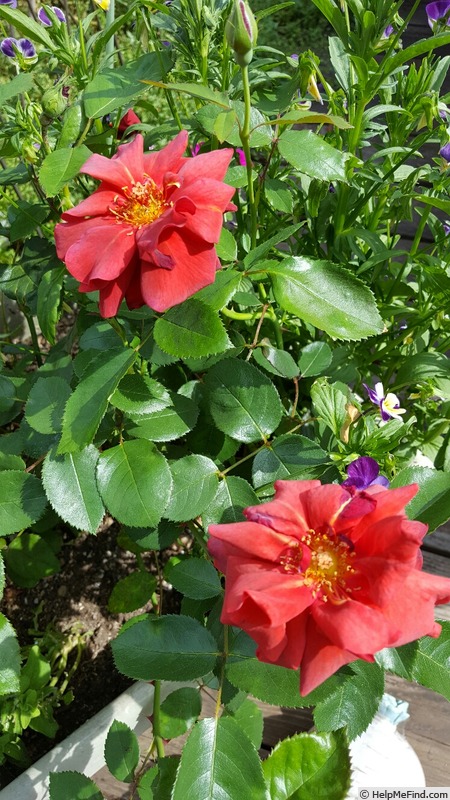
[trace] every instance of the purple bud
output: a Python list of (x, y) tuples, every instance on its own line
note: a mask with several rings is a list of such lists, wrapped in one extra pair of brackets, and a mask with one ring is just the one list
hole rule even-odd
[(14, 9), (17, 8), (17, 0), (0, 0), (0, 5), (7, 5)]
[(445, 160), (445, 161), (450, 162), (450, 142), (449, 142), (443, 146), (439, 151), (440, 156)]
[(236, 148), (236, 153), (240, 166), (246, 166), (247, 164), (245, 153), (243, 149), (241, 148)]
[(450, 236), (450, 222), (449, 224), (448, 222), (443, 224), (444, 234), (445, 232), (446, 236)]
[(382, 35), (381, 38), (384, 39), (388, 39), (394, 32), (394, 28), (393, 26), (389, 24), (384, 30)]
[[(52, 25), (52, 22), (44, 8), (40, 8), (38, 12), (38, 19), (43, 25), (48, 27)], [(66, 23), (66, 18), (64, 13), (61, 9), (57, 7), (51, 6), (53, 12), (57, 18), (61, 23)]]

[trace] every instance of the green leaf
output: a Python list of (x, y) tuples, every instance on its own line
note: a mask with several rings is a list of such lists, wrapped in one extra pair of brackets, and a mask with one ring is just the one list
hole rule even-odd
[(278, 140), (278, 148), (281, 156), (287, 160), (289, 164), (301, 172), (313, 178), (327, 182), (338, 181), (347, 182), (346, 169), (346, 163), (350, 154), (335, 149), (320, 136), (311, 131), (290, 129), (283, 132)]
[(122, 378), (134, 362), (137, 354), (131, 349), (118, 348), (96, 354), (87, 366), (77, 387), (67, 402), (64, 416), (62, 436), (58, 449), (59, 453), (79, 451), (91, 442), (106, 411), (110, 397)]
[[(224, 227), (223, 227), (221, 231), (219, 242), (216, 245), (216, 252), (219, 259), (226, 262), (236, 261), (237, 257), (237, 244), (236, 239), (231, 231)], [(242, 276), (238, 273), (235, 273), (235, 277), (237, 274), (241, 280)], [(199, 292), (198, 294), (198, 299), (202, 299)]]
[(269, 344), (260, 343), (261, 345), (253, 350), (253, 356), (258, 365), (262, 367), (272, 374), (282, 377), (291, 379), (296, 378), (299, 374), (299, 368), (291, 355), (285, 351), (274, 347)]
[(170, 465), (173, 482), (169, 502), (164, 515), (172, 521), (185, 521), (193, 519), (201, 514), (213, 499), (217, 490), (218, 481), (217, 474), (217, 467), (211, 459), (200, 455), (191, 455), (180, 458)]
[(133, 731), (124, 723), (115, 719), (109, 729), (106, 739), (104, 752), (106, 764), (111, 773), (117, 780), (129, 783), (133, 780), (136, 767), (138, 766), (140, 753), (138, 740)]
[(335, 436), (339, 439), (342, 428), (346, 422), (348, 417), (347, 406), (349, 402), (349, 392), (348, 387), (338, 382), (329, 384), (326, 378), (319, 378), (313, 384), (311, 388), (311, 397), (316, 414), (333, 432)]
[(235, 359), (225, 359), (212, 367), (206, 375), (205, 384), (209, 392), (211, 414), (217, 427), (224, 433), (239, 441), (248, 443), (263, 440), (276, 429), (282, 418), (282, 408), (280, 398), (271, 380), (249, 363)]
[(102, 350), (119, 347), (121, 341), (117, 332), (108, 321), (104, 320), (96, 322), (84, 331), (79, 340), (79, 345), (81, 350)]
[(115, 663), (118, 670), (129, 677), (144, 680), (155, 680), (182, 681), (191, 680), (205, 675), (213, 669), (218, 656), (217, 644), (209, 631), (191, 617), (166, 615), (158, 618), (150, 617), (138, 621), (124, 628), (111, 644)]
[(37, 521), (43, 514), (46, 503), (46, 499), (40, 482), (38, 478), (28, 473), (13, 470), (9, 471), (4, 470), (1, 474), (2, 489), (0, 499), (0, 530), (2, 536), (7, 536), (23, 529)]
[(288, 214), (292, 213), (293, 209), (293, 195), (291, 189), (285, 182), (275, 178), (266, 178), (265, 185), (265, 191), (268, 202), (275, 210)]
[(55, 49), (52, 39), (44, 26), (17, 9), (12, 9), (2, 5), (0, 7), (0, 18), (5, 19), (8, 24), (13, 26), (18, 32), (24, 36), (29, 37), (32, 41), (40, 43), (52, 51)]
[(430, 382), (433, 386), (435, 393), (439, 396), (445, 399), (450, 399), (450, 363), (448, 357), (442, 353), (434, 352), (426, 352), (413, 355), (404, 360), (397, 374), (396, 381), (396, 386), (419, 384), (423, 382)]
[(163, 550), (169, 547), (179, 536), (181, 532), (179, 526), (166, 520), (162, 520), (156, 529), (138, 528), (125, 528), (124, 530), (127, 536), (143, 550)]
[(16, 402), (16, 388), (13, 382), (9, 377), (0, 374), (0, 414), (10, 411), (14, 406)]
[(234, 109), (226, 111), (220, 111), (215, 120), (213, 128), (213, 131), (219, 142), (222, 143), (227, 140), (236, 122), (236, 113)]
[(20, 692), (20, 650), (15, 631), (11, 624), (4, 615), (0, 612), (0, 696), (16, 693)]
[(323, 260), (318, 261), (302, 257), (289, 257), (280, 262), (272, 262), (267, 271), (272, 278), (273, 290), (277, 301), (282, 308), (334, 337), (349, 340), (359, 340), (383, 331), (383, 322), (379, 314), (373, 294), (367, 286), (348, 271), (336, 264)]
[(411, 61), (424, 53), (430, 52), (441, 46), (445, 46), (450, 44), (450, 33), (443, 32), (436, 35), (421, 39), (408, 47), (401, 49), (398, 53), (390, 55), (383, 64), (383, 75), (393, 74), (401, 65)]
[(56, 341), (56, 327), (59, 317), (59, 310), (61, 302), (61, 295), (63, 283), (66, 273), (65, 267), (59, 267), (46, 271), (42, 276), (38, 286), (37, 303), (37, 315), (42, 334), (53, 346)]
[(430, 468), (413, 466), (404, 469), (399, 472), (391, 483), (392, 488), (409, 485), (416, 482), (419, 486), (419, 491), (406, 507), (407, 516), (411, 519), (415, 519), (428, 525), (430, 533), (449, 519), (450, 515), (450, 473), (438, 471)]
[(38, 378), (32, 387), (25, 408), (25, 417), (29, 425), (35, 430), (43, 434), (53, 434), (59, 432), (62, 426), (62, 419), (67, 401), (71, 394), (71, 389), (68, 382), (59, 377)]
[(162, 737), (167, 740), (175, 738), (183, 734), (189, 730), (196, 721), (201, 711), (202, 702), (199, 690), (195, 688), (186, 687), (175, 690), (168, 695), (162, 703), (160, 709), (160, 728)]
[(10, 98), (14, 97), (18, 94), (29, 92), (33, 85), (33, 78), (32, 74), (22, 72), (17, 75), (6, 83), (2, 83), (0, 86), (0, 105), (3, 106)]
[[(349, 669), (353, 674), (340, 676), (334, 687), (327, 690), (325, 698), (318, 702), (314, 710), (314, 718), (316, 726), (319, 731), (334, 731), (346, 726), (349, 739), (353, 740), (366, 729), (372, 720), (378, 708), (384, 689), (384, 672), (378, 665), (359, 660), (350, 664)], [(356, 707), (359, 713), (354, 713)]]
[(133, 419), (140, 421), (148, 415), (151, 419), (154, 413), (166, 408), (171, 404), (171, 395), (161, 384), (147, 375), (133, 374), (127, 374), (121, 381), (118, 387), (113, 394), (110, 401), (112, 405), (124, 412)]
[(345, 800), (350, 784), (351, 771), (348, 745), (343, 732), (322, 734), (314, 733), (301, 733), (278, 743), (272, 752), (262, 765), (264, 777), (271, 800)]
[(149, 601), (156, 588), (156, 579), (147, 572), (139, 571), (130, 574), (116, 583), (112, 591), (108, 601), (108, 608), (110, 612), (114, 614), (131, 612), (144, 607)]
[(430, 637), (424, 637), (419, 640), (410, 674), (410, 679), (437, 692), (450, 701), (450, 686), (449, 675), (450, 653), (450, 622), (442, 621), (442, 632), (438, 638)]
[(0, 452), (0, 471), (9, 470), (15, 471), (20, 470), (25, 470), (26, 465), (23, 459), (19, 456), (7, 453)]
[(223, 716), (231, 716), (237, 722), (239, 726), (249, 738), (253, 745), (257, 749), (261, 747), (263, 732), (264, 721), (262, 712), (255, 702), (249, 699), (245, 699), (238, 707), (235, 711), (230, 711), (225, 709)]
[(81, 168), (86, 161), (93, 153), (83, 144), (75, 147), (60, 148), (49, 153), (44, 160), (39, 171), (39, 179), (47, 197), (52, 197), (59, 193), (66, 183), (78, 174)]
[[(225, 307), (238, 290), (243, 278), (242, 273), (229, 268), (217, 272), (215, 282), (205, 287), (196, 294), (196, 298), (210, 306), (213, 310), (217, 311)], [(228, 235), (229, 232), (224, 228), (222, 232), (226, 231)]]
[(0, 185), (2, 186), (27, 183), (30, 179), (30, 176), (26, 165), (22, 163), (10, 168), (2, 169), (0, 176)]
[(249, 506), (258, 505), (259, 499), (248, 482), (242, 478), (235, 476), (225, 476), (219, 483), (216, 495), (202, 515), (203, 526), (206, 530), (210, 523), (227, 523), (245, 520), (243, 513), (243, 509)]
[(169, 498), (172, 484), (170, 470), (165, 458), (152, 443), (145, 440), (125, 441), (125, 442), (104, 452), (100, 456), (97, 469), (97, 482), (100, 493), (111, 514), (119, 521), (131, 527), (155, 527), (161, 519)]
[(297, 224), (282, 228), (272, 237), (251, 250), (246, 256), (243, 263), (247, 269), (253, 265), (258, 263), (264, 256), (268, 254), (271, 249), (281, 242), (287, 241), (290, 237), (294, 235), (304, 223), (295, 223)]
[(200, 600), (205, 599), (219, 595), (222, 591), (222, 586), (217, 571), (207, 559), (191, 557), (189, 559), (178, 562), (171, 568), (167, 578), (173, 586), (180, 592), (190, 598)]
[[(227, 95), (213, 90), (207, 86), (196, 83), (183, 83), (176, 82), (167, 84), (161, 83), (157, 84), (160, 88), (164, 88), (170, 91), (180, 92), (185, 93), (191, 96), (206, 100), (228, 110), (229, 110), (229, 100)], [(156, 79), (144, 81), (144, 83), (156, 84)]]
[(266, 796), (260, 760), (256, 750), (234, 719), (221, 717), (217, 719), (206, 719), (196, 723), (190, 734), (183, 751), (172, 796), (174, 800), (220, 800), (224, 798), (245, 798), (245, 800), (265, 800)]
[(310, 701), (300, 695), (299, 684), (299, 671), (259, 661), (255, 656), (256, 644), (245, 632), (240, 631), (231, 643), (229, 654), (225, 667), (226, 675), (231, 684), (241, 690), (248, 693), (265, 702), (275, 705), (300, 708), (310, 705)]
[(49, 794), (50, 800), (104, 800), (102, 794), (94, 782), (86, 776), (74, 771), (62, 771), (50, 773), (50, 779)]
[(47, 455), (43, 466), (42, 479), (45, 492), (53, 508), (63, 520), (79, 530), (88, 531), (95, 534), (101, 522), (105, 511), (96, 483), (96, 470), (99, 454), (96, 447), (91, 445), (77, 453), (61, 455), (56, 455), (56, 448), (52, 449)]
[[(153, 790), (154, 784), (158, 776), (159, 766), (153, 766), (149, 769), (140, 777), (137, 789), (139, 797), (139, 800), (154, 800), (155, 796)], [(160, 764), (161, 759), (158, 759), (158, 765)]]
[(327, 343), (317, 341), (309, 344), (302, 348), (300, 357), (298, 363), (303, 378), (320, 375), (329, 367), (332, 361), (332, 353), (331, 349)]
[(318, 469), (329, 462), (328, 454), (313, 441), (303, 436), (295, 434), (284, 434), (274, 440), (268, 445), (257, 453), (253, 461), (252, 470), (252, 477), (255, 488), (273, 484), (275, 480), (295, 478), (309, 479), (317, 477)]
[(46, 220), (50, 212), (48, 206), (43, 203), (30, 203), (24, 200), (18, 200), (14, 207), (14, 218), (11, 224), (9, 238), (12, 243), (30, 236), (35, 231), (38, 226)]
[(5, 552), (5, 559), (8, 573), (14, 582), (18, 585), (26, 588), (30, 588), (36, 585), (40, 579), (54, 574), (59, 571), (60, 563), (50, 545), (40, 536), (30, 533), (23, 533), (11, 542)]
[(210, 306), (198, 300), (190, 298), (180, 305), (171, 308), (155, 323), (154, 332), (155, 341), (162, 350), (174, 356), (181, 358), (197, 358), (223, 352), (230, 344), (228, 337), (220, 319)]
[(83, 95), (86, 117), (97, 118), (116, 110), (122, 106), (129, 107), (137, 97), (147, 89), (145, 82), (160, 81), (163, 76), (163, 72), (169, 67), (168, 59), (163, 54), (152, 52), (144, 55), (136, 60), (126, 62), (124, 66), (113, 68), (106, 68), (98, 72), (85, 88)]
[(193, 400), (182, 395), (169, 393), (169, 399), (170, 405), (160, 408), (162, 401), (154, 401), (154, 410), (146, 415), (128, 414), (136, 424), (127, 428), (128, 433), (136, 438), (148, 439), (155, 442), (170, 441), (181, 437), (195, 427), (199, 413), (198, 407)]

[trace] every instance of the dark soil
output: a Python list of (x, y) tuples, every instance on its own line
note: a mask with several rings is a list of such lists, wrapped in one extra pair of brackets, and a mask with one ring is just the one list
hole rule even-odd
[[(29, 631), (32, 627), (37, 608), (41, 608), (38, 618), (38, 631), (44, 631), (47, 625), (53, 625), (60, 631), (70, 631), (75, 626), (86, 633), (86, 643), (80, 664), (70, 683), (75, 699), (69, 705), (58, 708), (55, 713), (59, 728), (56, 738), (51, 740), (28, 729), (23, 738), (33, 763), (126, 689), (133, 682), (115, 670), (109, 643), (116, 635), (125, 620), (149, 608), (126, 614), (110, 614), (107, 605), (109, 596), (116, 582), (134, 570), (136, 563), (135, 555), (118, 547), (116, 540), (119, 526), (110, 520), (96, 536), (81, 533), (75, 540), (73, 531), (65, 532), (65, 543), (60, 552), (61, 572), (41, 581), (33, 589), (23, 589), (9, 584), (0, 608), (15, 628), (21, 645), (33, 644)], [(0, 790), (23, 771), (7, 762), (1, 767)]]

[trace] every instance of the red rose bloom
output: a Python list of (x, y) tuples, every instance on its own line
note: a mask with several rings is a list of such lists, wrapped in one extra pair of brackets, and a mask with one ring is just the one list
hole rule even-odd
[(62, 215), (62, 222), (55, 226), (55, 238), (58, 257), (64, 261), (69, 271), (80, 283), (80, 292), (100, 291), (100, 314), (105, 318), (115, 315), (124, 297), (130, 308), (136, 308), (146, 304), (160, 313), (179, 303), (213, 281), (219, 264), (214, 245), (218, 242), (222, 228), (224, 211), (236, 208), (230, 202), (235, 189), (222, 181), (234, 153), (233, 149), (221, 149), (192, 158), (183, 157), (189, 135), (183, 131), (159, 152), (143, 152), (143, 137), (139, 134), (130, 142), (118, 147), (118, 152), (110, 159), (94, 153), (86, 162), (80, 171), (102, 181), (92, 195)]
[(342, 666), (356, 659), (374, 662), (374, 654), (385, 647), (399, 646), (427, 635), (438, 637), (441, 627), (434, 619), (434, 605), (450, 601), (450, 579), (424, 573), (419, 548), (427, 529), (427, 525), (407, 519), (403, 508), (417, 492), (417, 484), (391, 490), (376, 484), (363, 491), (336, 485), (321, 485), (319, 481), (277, 481), (275, 500), (244, 510), (247, 522), (211, 525), (208, 546), (216, 567), (226, 575), (225, 599), (221, 619), (224, 624), (235, 625), (246, 631), (258, 644), (257, 657), (262, 661), (296, 669), (301, 666), (300, 692), (306, 695)]

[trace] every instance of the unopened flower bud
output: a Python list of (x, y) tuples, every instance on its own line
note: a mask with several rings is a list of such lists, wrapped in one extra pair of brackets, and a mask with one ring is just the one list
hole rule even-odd
[(47, 90), (42, 97), (42, 107), (45, 114), (51, 118), (55, 118), (61, 115), (65, 110), (67, 106), (67, 100), (63, 93), (61, 85), (56, 85)]
[(234, 0), (232, 10), (225, 26), (225, 32), (226, 38), (230, 46), (234, 51), (237, 63), (242, 67), (246, 66), (251, 62), (253, 55), (253, 49), (256, 44), (258, 30), (255, 18), (248, 4), (245, 0)]

